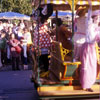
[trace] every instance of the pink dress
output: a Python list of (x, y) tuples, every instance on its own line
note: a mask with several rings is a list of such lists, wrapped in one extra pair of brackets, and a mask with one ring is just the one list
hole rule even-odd
[(90, 20), (87, 25), (88, 25), (88, 29), (87, 27), (88, 30), (86, 34), (86, 42), (82, 45), (80, 58), (82, 65), (81, 63), (80, 74), (80, 81), (82, 88), (91, 88), (93, 84), (94, 84), (96, 80), (97, 70), (97, 62), (96, 49), (95, 44), (98, 39), (100, 39), (100, 35), (98, 34), (100, 34), (98, 30), (97, 29), (96, 25), (93, 24), (92, 20)]

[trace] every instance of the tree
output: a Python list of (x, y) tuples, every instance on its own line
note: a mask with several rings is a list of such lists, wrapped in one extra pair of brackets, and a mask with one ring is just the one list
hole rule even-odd
[(2, 6), (1, 11), (3, 12), (8, 11), (12, 11), (12, 10), (14, 6), (13, 0), (2, 0), (1, 5)]
[(23, 14), (30, 15), (32, 12), (31, 0), (0, 0), (1, 4), (0, 3), (1, 7), (0, 5), (1, 9), (1, 12), (11, 11), (16, 12), (22, 13)]

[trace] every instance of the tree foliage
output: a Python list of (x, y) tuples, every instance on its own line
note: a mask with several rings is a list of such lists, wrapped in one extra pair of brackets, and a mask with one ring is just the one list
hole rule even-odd
[(0, 8), (1, 12), (11, 11), (16, 12), (22, 13), (23, 14), (30, 15), (32, 12), (31, 0), (0, 0)]

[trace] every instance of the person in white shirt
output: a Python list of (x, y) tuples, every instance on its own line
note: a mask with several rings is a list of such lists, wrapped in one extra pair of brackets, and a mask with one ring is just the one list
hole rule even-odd
[(23, 29), (23, 36), (21, 40), (22, 43), (21, 43), (23, 50), (23, 57), (22, 58), (24, 66), (24, 69), (27, 69), (28, 68), (27, 55), (27, 49), (28, 45), (32, 44), (31, 34), (30, 33), (26, 27)]

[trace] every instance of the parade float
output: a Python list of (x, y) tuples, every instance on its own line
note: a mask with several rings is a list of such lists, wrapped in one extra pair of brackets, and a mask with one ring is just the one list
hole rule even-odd
[[(39, 49), (36, 54), (34, 51), (34, 54), (31, 49), (31, 57), (33, 61), (33, 68), (32, 81), (33, 81), (38, 93), (40, 97), (40, 99), (46, 98), (50, 99), (53, 98), (77, 98), (94, 97), (99, 97), (100, 93), (99, 87), (100, 81), (100, 74), (99, 70), (100, 70), (99, 66), (100, 62), (100, 49), (97, 43), (96, 47), (98, 62), (98, 67), (97, 78), (95, 83), (92, 87), (94, 91), (95, 92), (91, 92), (83, 91), (79, 81), (80, 71), (79, 71), (81, 63), (80, 61), (75, 62), (74, 60), (73, 62), (73, 56), (72, 54), (72, 58), (70, 61), (66, 61), (65, 58), (66, 55), (68, 55), (68, 53), (72, 52), (73, 55), (73, 48), (70, 50), (66, 49), (61, 45), (64, 45), (56, 40), (57, 41), (53, 41), (51, 47), (50, 55), (49, 58), (50, 58), (49, 71), (45, 72), (41, 72), (39, 68), (40, 68), (38, 62), (38, 57), (39, 55), (37, 54), (38, 52), (40, 54)], [(72, 34), (74, 34), (74, 11), (80, 6), (84, 6), (89, 7), (88, 0), (38, 0), (40, 1), (34, 0), (34, 7), (35, 11), (41, 4), (43, 6), (48, 4), (52, 4), (53, 6), (53, 10), (71, 10), (72, 12)], [(98, 0), (91, 0), (92, 2), (93, 10), (98, 9), (99, 9), (100, 3), (100, 1)], [(36, 48), (40, 49), (38, 48), (40, 47), (38, 47)], [(35, 51), (35, 50), (36, 49), (32, 50)], [(57, 33), (55, 34), (57, 35)], [(55, 37), (57, 38), (57, 36)], [(57, 18), (57, 15), (56, 16)], [(39, 35), (39, 32), (38, 33)]]

